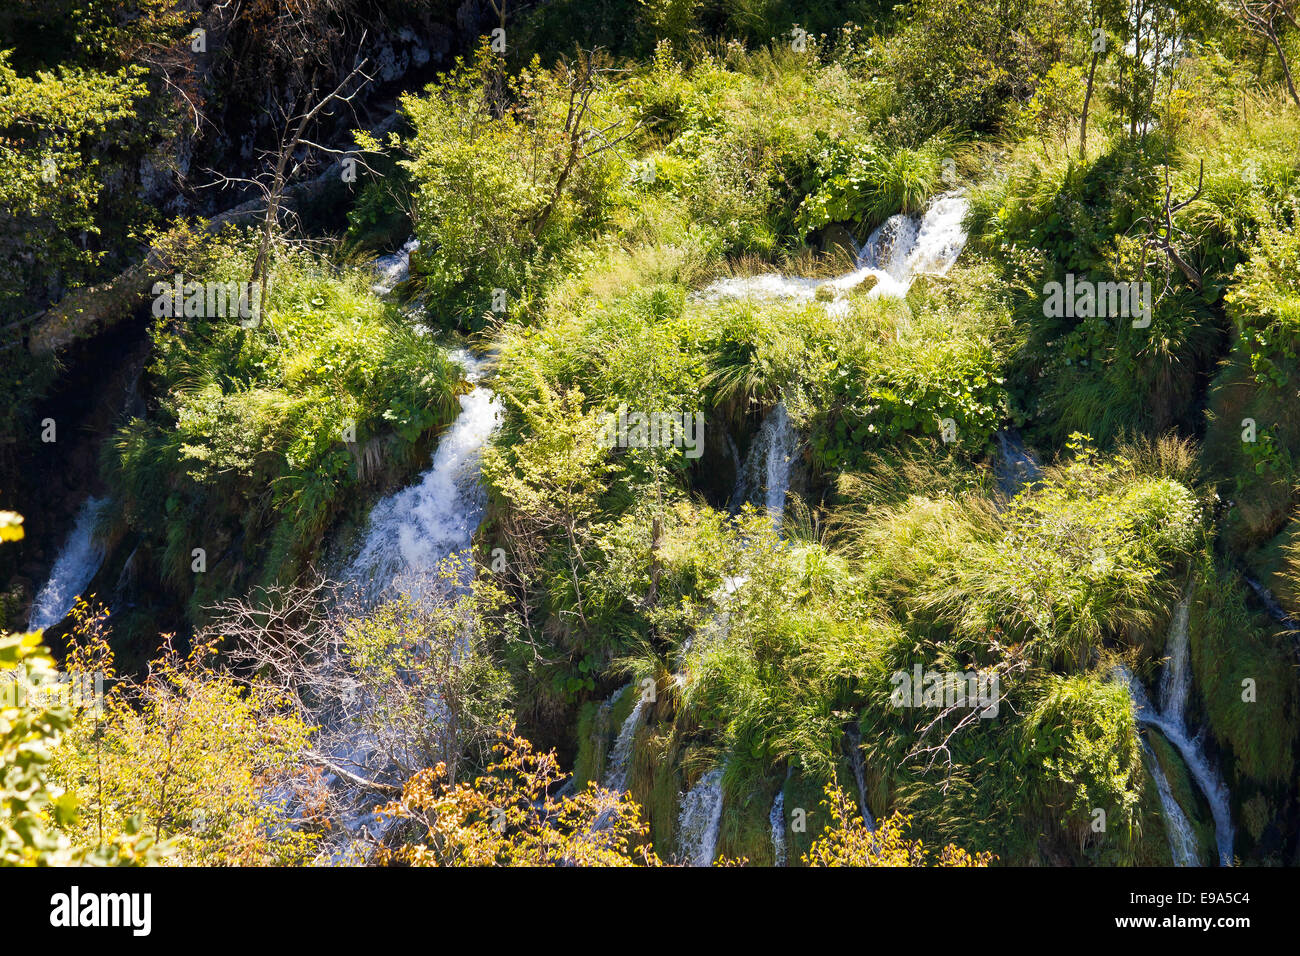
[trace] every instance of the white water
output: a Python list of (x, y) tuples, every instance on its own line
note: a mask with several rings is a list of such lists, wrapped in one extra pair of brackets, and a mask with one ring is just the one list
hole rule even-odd
[(419, 248), (419, 241), (413, 238), (408, 240), (400, 250), (392, 254), (380, 257), (375, 261), (374, 267), (379, 279), (370, 287), (376, 295), (384, 296), (391, 292), (395, 287), (410, 277), (410, 254)]
[(1183, 596), (1175, 610), (1171, 624), (1167, 647), (1168, 660), (1160, 685), (1161, 710), (1156, 710), (1139, 682), (1125, 670), (1121, 670), (1127, 681), (1134, 704), (1135, 716), (1139, 722), (1157, 730), (1179, 751), (1192, 777), (1208, 802), (1215, 826), (1216, 843), (1220, 865), (1231, 866), (1233, 858), (1234, 830), (1230, 810), (1230, 794), (1225, 783), (1204, 752), (1200, 734), (1190, 735), (1185, 722), (1185, 708), (1191, 682), (1188, 652), (1188, 627), (1190, 615), (1190, 596)]
[(784, 514), (786, 499), (789, 490), (791, 468), (798, 449), (798, 435), (791, 425), (784, 402), (779, 402), (762, 422), (738, 475), (730, 506), (732, 511), (737, 511), (746, 502), (762, 503), (772, 519), (774, 526), (779, 527)]
[[(762, 275), (718, 280), (692, 296), (695, 301), (708, 302), (742, 298), (770, 301), (812, 302), (823, 285), (832, 293), (826, 307), (832, 315), (848, 314), (848, 292), (874, 276), (875, 284), (866, 295), (871, 298), (904, 296), (918, 275), (943, 275), (951, 268), (967, 241), (961, 224), (970, 205), (959, 190), (936, 197), (921, 218), (897, 214), (876, 229), (859, 252), (855, 271), (830, 281), (771, 273)], [(729, 508), (735, 512), (746, 502), (762, 503), (779, 530), (789, 490), (791, 467), (798, 448), (798, 435), (792, 427), (783, 401), (766, 416), (739, 472)], [(693, 865), (708, 865), (713, 858), (721, 812), (721, 768), (706, 774), (682, 800), (679, 821), (679, 850)], [(851, 758), (858, 784), (860, 807), (867, 825), (874, 831), (874, 822), (866, 805), (864, 771), (860, 752), (854, 746)], [(725, 630), (725, 617), (716, 616), (707, 631)], [(679, 684), (685, 675), (677, 674)]]
[(1199, 850), (1195, 833), (1190, 822), (1174, 797), (1167, 779), (1155, 755), (1144, 739), (1142, 745), (1148, 769), (1156, 784), (1162, 808), (1171, 854), (1175, 867), (1194, 867), (1199, 865)]
[(859, 251), (855, 271), (830, 281), (771, 273), (746, 277), (732, 277), (716, 281), (694, 295), (696, 301), (711, 302), (739, 298), (808, 302), (814, 299), (819, 288), (825, 286), (832, 295), (826, 307), (835, 315), (845, 314), (848, 308), (847, 293), (873, 276), (876, 283), (867, 294), (869, 298), (888, 297), (903, 298), (917, 275), (946, 275), (964, 247), (967, 237), (961, 225), (970, 204), (959, 190), (935, 197), (921, 218), (900, 214), (893, 215), (874, 231)]
[[(621, 727), (610, 755), (604, 785), (607, 790), (625, 791), (635, 735), (639, 727), (646, 707), (649, 702), (647, 695), (642, 694)], [(634, 688), (630, 684), (626, 692), (632, 692)]]
[(682, 862), (690, 866), (710, 866), (715, 856), (720, 827), (723, 797), (721, 785), (723, 770), (719, 768), (707, 772), (683, 798), (678, 820), (678, 848)]
[[(379, 501), (371, 511), (367, 532), (359, 553), (345, 572), (344, 578), (357, 583), (368, 598), (380, 597), (399, 579), (417, 583), (420, 575), (435, 571), (441, 561), (470, 547), (473, 535), (483, 517), (485, 497), (477, 478), (482, 449), (500, 423), (503, 405), (490, 389), (478, 385), (459, 399), (462, 411), (439, 440), (431, 465), (415, 483)], [(450, 356), (464, 368), (471, 383), (481, 379), (486, 362), (459, 350)]]
[(28, 629), (34, 631), (51, 627), (59, 623), (73, 607), (75, 600), (89, 584), (104, 560), (104, 551), (93, 539), (95, 525), (105, 503), (105, 499), (90, 497), (80, 507), (74, 523), (56, 559), (47, 582), (36, 595), (30, 611)]
[(774, 865), (778, 867), (786, 867), (787, 857), (784, 811), (784, 790), (778, 790), (769, 817), (774, 856)]

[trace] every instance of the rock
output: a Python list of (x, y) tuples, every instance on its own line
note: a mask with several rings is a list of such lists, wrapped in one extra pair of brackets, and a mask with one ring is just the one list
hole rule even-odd
[(852, 256), (856, 256), (857, 245), (851, 233), (843, 224), (833, 223), (823, 228), (820, 233), (819, 240), (819, 245), (822, 252), (828, 253), (841, 250)]

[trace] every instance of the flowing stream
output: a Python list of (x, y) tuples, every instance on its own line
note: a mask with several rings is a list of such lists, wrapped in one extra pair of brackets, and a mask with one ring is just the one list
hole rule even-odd
[[(430, 467), (411, 485), (379, 501), (372, 509), (361, 549), (344, 574), (345, 579), (355, 582), (370, 600), (388, 593), (398, 582), (418, 588), (420, 576), (435, 571), (442, 561), (469, 548), (484, 512), (485, 496), (478, 480), (481, 451), (501, 421), (502, 403), (488, 387), (477, 385), (459, 398), (461, 412), (439, 440)], [(449, 356), (465, 370), (467, 380), (476, 384), (482, 376), (487, 362), (459, 349)]]
[[(649, 702), (648, 695), (643, 693), (639, 698), (622, 725), (609, 758), (604, 785), (607, 790), (625, 791), (635, 735), (642, 721), (645, 709)], [(624, 692), (629, 693), (634, 692), (634, 685), (629, 684)]]
[(777, 868), (786, 866), (787, 860), (787, 851), (785, 833), (784, 804), (784, 789), (777, 791), (769, 816), (769, 821), (774, 854), (774, 864)]
[(91, 496), (83, 503), (56, 559), (47, 582), (36, 595), (30, 611), (28, 629), (34, 631), (51, 627), (59, 623), (73, 607), (76, 599), (89, 584), (99, 569), (105, 557), (103, 549), (94, 539), (95, 525), (107, 500)]
[[(1140, 682), (1125, 669), (1120, 668), (1133, 700), (1135, 715), (1139, 723), (1159, 731), (1180, 753), (1193, 779), (1209, 804), (1215, 827), (1216, 845), (1220, 865), (1229, 866), (1233, 860), (1234, 829), (1231, 817), (1231, 798), (1226, 784), (1204, 752), (1201, 734), (1189, 734), (1185, 713), (1191, 682), (1189, 643), (1190, 595), (1185, 595), (1174, 610), (1167, 646), (1168, 660), (1161, 677), (1159, 691), (1160, 705), (1158, 709), (1152, 704)], [(1177, 844), (1196, 846), (1182, 809), (1176, 806), (1166, 780), (1164, 788), (1156, 778), (1170, 833), (1171, 849)], [(1175, 851), (1176, 861), (1181, 851)]]
[(900, 213), (890, 217), (875, 230), (858, 252), (855, 271), (830, 280), (768, 273), (754, 276), (725, 278), (712, 283), (693, 296), (696, 301), (711, 302), (740, 298), (777, 301), (809, 302), (815, 299), (823, 286), (830, 297), (826, 307), (835, 315), (847, 313), (847, 294), (867, 281), (874, 283), (867, 293), (870, 298), (905, 296), (916, 277), (923, 275), (943, 276), (951, 268), (965, 245), (967, 237), (962, 225), (970, 204), (960, 190), (936, 196), (920, 218)]
[(683, 862), (691, 866), (710, 866), (714, 860), (720, 828), (723, 799), (722, 783), (723, 768), (716, 768), (707, 772), (683, 798), (678, 818), (678, 849)]
[[(774, 301), (812, 302), (824, 287), (829, 296), (821, 294), (831, 315), (848, 314), (848, 293), (870, 280), (869, 297), (904, 297), (917, 275), (944, 275), (951, 267), (967, 242), (962, 224), (969, 206), (961, 191), (936, 196), (921, 218), (897, 213), (876, 229), (859, 251), (855, 271), (832, 280), (774, 274), (720, 279), (694, 295), (694, 301), (711, 302), (740, 298)], [(778, 530), (783, 518), (792, 465), (798, 448), (799, 436), (791, 424), (784, 401), (778, 403), (763, 421), (740, 470), (729, 506), (734, 513), (747, 501), (764, 506)], [(679, 817), (679, 848), (685, 860), (695, 865), (710, 865), (715, 854), (722, 807), (722, 767), (709, 772), (683, 797)], [(773, 843), (781, 866), (784, 861), (784, 831), (782, 799), (779, 795), (770, 816)], [(860, 808), (869, 827), (875, 828), (866, 803), (861, 753), (853, 746), (850, 757), (858, 783)]]
[(779, 402), (764, 419), (737, 476), (737, 481), (729, 506), (732, 512), (738, 512), (745, 502), (761, 503), (770, 515), (775, 527), (779, 529), (784, 514), (786, 499), (789, 490), (791, 469), (798, 449), (799, 438), (790, 421), (784, 402)]
[[(463, 369), (473, 389), (459, 397), (460, 413), (439, 439), (430, 465), (412, 484), (378, 501), (372, 509), (360, 549), (341, 575), (355, 584), (368, 604), (402, 590), (412, 597), (430, 599), (429, 584), (443, 562), (467, 552), (485, 511), (485, 495), (479, 483), (480, 453), (500, 423), (503, 405), (491, 390), (480, 383), (489, 361), (458, 349), (448, 356)], [(368, 705), (365, 700), (353, 699), (340, 720), (332, 721), (334, 743), (329, 755), (338, 766), (366, 767), (384, 759), (376, 753), (377, 741), (353, 721)], [(398, 253), (381, 259), (375, 264), (381, 280), (374, 287), (377, 294), (386, 294), (409, 274), (409, 254), (419, 244), (412, 240)], [(364, 827), (382, 832), (384, 826), (362, 800), (345, 815), (344, 830), (354, 835)], [(466, 585), (474, 571), (468, 559), (458, 571), (460, 585)], [(351, 849), (333, 848), (334, 862), (351, 859)], [(436, 713), (440, 703), (429, 701), (430, 714)]]

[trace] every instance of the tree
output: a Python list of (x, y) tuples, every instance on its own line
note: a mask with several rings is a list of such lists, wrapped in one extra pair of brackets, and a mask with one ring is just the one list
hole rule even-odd
[(1242, 20), (1250, 31), (1268, 40), (1278, 55), (1285, 82), (1290, 95), (1296, 105), (1300, 107), (1300, 95), (1297, 91), (1290, 69), (1288, 59), (1280, 39), (1277, 24), (1278, 18), (1296, 28), (1297, 22), (1292, 0), (1238, 0), (1239, 8)]
[(130, 66), (115, 73), (97, 73), (63, 66), (57, 73), (40, 72), (31, 77), (19, 75), (11, 65), (11, 52), (0, 50), (0, 165), (6, 170), (0, 184), (0, 314), (14, 315), (64, 286), (87, 277), (99, 259), (87, 239), (101, 230), (96, 211), (104, 187), (105, 165), (98, 143), (107, 138), (121, 142), (124, 126), (135, 118), (137, 105), (145, 94), (142, 69)]
[(291, 817), (295, 809), (286, 796), (301, 773), (298, 757), (306, 745), (310, 730), (273, 691), (244, 684), (215, 663), (216, 642), (206, 635), (196, 638), (187, 654), (176, 650), (169, 635), (142, 679), (117, 679), (108, 640), (107, 611), (79, 602), (67, 667), (75, 686), (88, 686), (95, 675), (107, 686), (102, 702), (80, 701), (63, 744), (54, 755), (52, 770), (63, 785), (78, 795), (86, 811), (72, 830), (83, 843), (101, 846), (117, 840), (134, 825), (141, 825), (152, 838), (171, 847), (178, 862), (194, 865), (258, 865), (300, 863), (311, 858), (318, 837)]
[(392, 799), (411, 776), (439, 765), (450, 782), (458, 780), (463, 766), (480, 767), (487, 762), (497, 726), (504, 713), (508, 687), (488, 648), (512, 627), (504, 595), (488, 581), (478, 580), (464, 587), (464, 557), (449, 558), (431, 578), (401, 582), (409, 591), (385, 598), (371, 608), (341, 585), (320, 578), (295, 586), (259, 589), (244, 599), (232, 599), (218, 606), (209, 632), (230, 642), (232, 657), (254, 674), (255, 685), (290, 702), (293, 713), (318, 729), (300, 753), (301, 761), (333, 779), (329, 785), (315, 788), (312, 798), (322, 819), (334, 820), (377, 798)]
[(417, 831), (408, 843), (380, 853), (382, 862), (421, 866), (657, 866), (663, 864), (645, 842), (649, 829), (641, 819), (641, 808), (625, 793), (598, 788), (586, 788), (571, 795), (557, 796), (568, 776), (560, 771), (554, 752), (539, 753), (509, 725), (503, 725), (495, 750), (500, 756), (473, 785), (449, 783), (442, 765), (415, 775), (404, 787), (401, 797), (382, 808), (381, 813)]
[(876, 830), (871, 830), (862, 818), (854, 803), (842, 789), (832, 784), (827, 784), (822, 805), (828, 809), (832, 821), (815, 840), (802, 860), (809, 867), (867, 866), (874, 867), (987, 867), (995, 858), (992, 853), (985, 852), (972, 854), (951, 844), (944, 847), (935, 861), (932, 852), (919, 840), (910, 839), (907, 834), (912, 817), (897, 812), (882, 821)]
[[(66, 831), (75, 828), (81, 808), (76, 794), (58, 785), (50, 768), (74, 720), (74, 710), (66, 699), (66, 688), (47, 649), (40, 644), (40, 632), (21, 634), (0, 633), (0, 866), (137, 865), (159, 862), (168, 850), (143, 831), (138, 817), (127, 820), (112, 840), (101, 839), (93, 846), (73, 842)], [(0, 512), (0, 542), (21, 539), (21, 517), (12, 512)]]

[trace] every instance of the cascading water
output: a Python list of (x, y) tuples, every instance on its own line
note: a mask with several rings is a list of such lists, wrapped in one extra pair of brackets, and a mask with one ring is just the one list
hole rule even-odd
[(59, 624), (72, 608), (76, 599), (95, 576), (105, 557), (103, 550), (94, 539), (95, 525), (105, 504), (105, 500), (91, 496), (83, 503), (78, 512), (74, 524), (58, 554), (47, 582), (36, 595), (31, 608), (28, 627), (32, 631), (45, 629)]
[(769, 821), (774, 854), (774, 864), (777, 868), (786, 866), (787, 858), (784, 811), (784, 790), (778, 790), (769, 815)]
[(1014, 497), (1027, 485), (1031, 484), (1037, 480), (1041, 472), (1040, 466), (1034, 457), (1025, 447), (1018, 433), (1013, 428), (997, 432), (1001, 457), (995, 469), (995, 474), (1000, 490), (1008, 497)]
[[(502, 405), (491, 390), (479, 384), (460, 398), (461, 412), (439, 441), (431, 465), (414, 484), (379, 501), (372, 510), (362, 548), (343, 576), (356, 583), (371, 600), (385, 594), (399, 578), (417, 583), (419, 575), (434, 571), (443, 560), (470, 547), (484, 511), (485, 497), (478, 481), (479, 460), (484, 445), (501, 422)], [(482, 376), (486, 362), (460, 349), (450, 356), (465, 369), (467, 379), (475, 384)]]
[[(429, 468), (413, 484), (377, 502), (370, 513), (365, 536), (358, 553), (343, 572), (343, 578), (356, 584), (366, 602), (373, 602), (400, 588), (413, 597), (429, 600), (435, 597), (428, 592), (429, 578), (443, 562), (468, 550), (485, 511), (485, 495), (478, 481), (481, 451), (501, 421), (502, 404), (490, 389), (480, 384), (488, 363), (465, 350), (455, 350), (448, 356), (461, 367), (473, 388), (459, 398), (461, 412), (440, 438)], [(369, 767), (376, 762), (378, 742), (357, 723), (357, 710), (365, 711), (367, 700), (354, 699), (339, 718), (321, 721), (335, 731), (330, 756), (337, 767)], [(373, 289), (384, 296), (409, 273), (409, 255), (419, 244), (411, 239), (400, 252), (376, 262), (382, 280)], [(364, 797), (346, 810), (342, 828), (350, 836), (365, 828), (382, 832), (388, 823), (379, 820)], [(326, 856), (336, 862), (353, 859), (352, 847), (328, 846)], [(462, 587), (473, 574), (472, 564), (466, 559), (459, 573)], [(431, 714), (438, 713), (439, 701), (428, 701)]]
[(419, 248), (419, 241), (411, 237), (400, 250), (389, 255), (379, 257), (373, 264), (378, 276), (377, 281), (371, 285), (372, 292), (380, 297), (385, 296), (410, 276), (410, 254)]
[[(642, 694), (621, 727), (610, 755), (604, 785), (607, 790), (625, 791), (635, 735), (639, 727), (646, 707), (649, 702), (648, 695)], [(626, 692), (632, 692), (632, 685), (629, 685)]]
[(682, 862), (692, 866), (710, 866), (714, 860), (720, 828), (723, 797), (721, 785), (723, 770), (719, 768), (707, 772), (683, 798), (678, 821), (678, 847)]
[(933, 200), (920, 218), (900, 213), (892, 216), (874, 231), (860, 250), (854, 271), (829, 281), (807, 277), (788, 276), (772, 273), (755, 276), (726, 278), (714, 282), (693, 296), (696, 301), (709, 302), (740, 298), (805, 302), (814, 300), (820, 288), (827, 287), (832, 296), (826, 305), (834, 315), (847, 311), (846, 293), (871, 279), (875, 282), (867, 294), (871, 298), (886, 297), (903, 298), (918, 275), (943, 275), (951, 268), (964, 247), (967, 237), (961, 225), (970, 205), (960, 190), (942, 194)]
[(1171, 854), (1175, 867), (1193, 867), (1199, 865), (1199, 849), (1195, 833), (1189, 820), (1173, 795), (1167, 779), (1158, 761), (1145, 740), (1142, 744), (1148, 770), (1155, 781), (1162, 808)]
[[(856, 271), (832, 280), (772, 274), (718, 280), (692, 296), (695, 301), (710, 302), (740, 298), (774, 301), (811, 302), (818, 298), (818, 290), (827, 286), (831, 294), (826, 306), (833, 316), (848, 312), (847, 292), (874, 277), (868, 297), (904, 297), (917, 275), (943, 275), (951, 268), (967, 241), (962, 224), (970, 204), (958, 190), (936, 197), (921, 218), (896, 214), (875, 230), (858, 254)], [(792, 465), (798, 446), (798, 435), (791, 426), (784, 402), (779, 402), (765, 418), (739, 472), (729, 508), (735, 512), (746, 502), (763, 503), (778, 529), (783, 518)], [(722, 806), (721, 768), (707, 773), (683, 799), (679, 819), (679, 847), (689, 862), (706, 866), (712, 861)], [(865, 801), (865, 783), (860, 752), (852, 748), (862, 813), (869, 827), (875, 828)]]
[(730, 507), (734, 513), (746, 502), (762, 502), (778, 529), (783, 517), (791, 470), (798, 448), (798, 436), (791, 424), (784, 402), (779, 402), (763, 421), (738, 476)]
[(1220, 865), (1231, 866), (1233, 858), (1234, 832), (1230, 809), (1231, 799), (1227, 786), (1204, 752), (1200, 735), (1190, 735), (1185, 722), (1185, 709), (1191, 683), (1188, 648), (1188, 637), (1190, 614), (1190, 594), (1180, 600), (1173, 616), (1167, 646), (1168, 661), (1160, 683), (1161, 710), (1156, 710), (1141, 684), (1124, 668), (1119, 669), (1129, 688), (1137, 721), (1158, 731), (1180, 752), (1189, 772), (1209, 804), (1215, 826), (1216, 842)]

